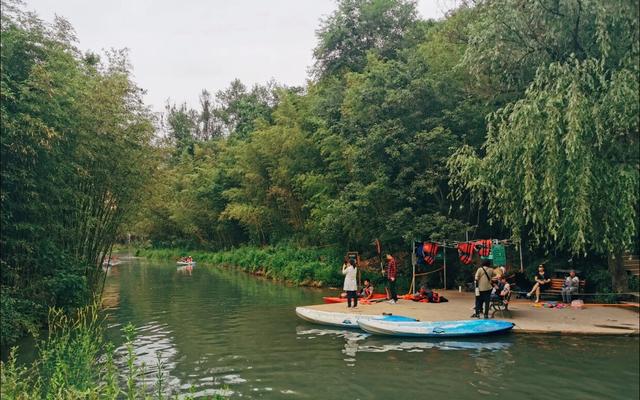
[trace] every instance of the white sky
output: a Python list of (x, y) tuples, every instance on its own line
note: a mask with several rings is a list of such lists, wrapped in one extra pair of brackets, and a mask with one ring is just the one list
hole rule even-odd
[[(203, 88), (213, 93), (225, 88), (233, 79), (238, 78), (248, 86), (273, 79), (290, 86), (303, 86), (308, 76), (308, 67), (313, 64), (312, 51), (316, 44), (315, 32), (322, 18), (330, 14), (337, 7), (334, 0), (143, 0), (26, 0), (26, 9), (37, 12), (41, 19), (52, 21), (55, 14), (65, 17), (75, 28), (81, 49), (97, 51), (110, 48), (128, 48), (135, 79), (138, 85), (147, 90), (146, 102), (159, 112), (169, 97), (173, 103), (186, 101), (192, 107), (198, 106), (198, 96)], [(455, 0), (418, 0), (418, 7), (421, 17), (439, 19), (454, 5)]]

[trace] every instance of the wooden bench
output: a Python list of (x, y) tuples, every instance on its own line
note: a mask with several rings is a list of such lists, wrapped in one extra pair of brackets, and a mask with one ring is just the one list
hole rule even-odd
[(512, 294), (510, 290), (504, 298), (500, 298), (492, 299), (490, 306), (492, 310), (491, 317), (492, 319), (496, 313), (500, 312), (502, 316), (508, 315), (510, 318), (511, 314), (508, 308), (510, 299)]
[[(550, 288), (542, 292), (542, 294), (553, 295), (561, 296), (562, 289), (564, 285), (565, 279), (563, 278), (552, 278), (550, 284)], [(585, 292), (586, 280), (579, 280), (579, 284), (578, 291), (572, 293), (572, 297), (577, 296), (581, 296), (581, 294)]]

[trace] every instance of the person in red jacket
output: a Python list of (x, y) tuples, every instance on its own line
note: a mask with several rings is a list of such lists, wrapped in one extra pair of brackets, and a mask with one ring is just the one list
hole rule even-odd
[(386, 255), (387, 265), (386, 275), (387, 281), (387, 287), (389, 288), (390, 298), (389, 303), (393, 304), (397, 303), (398, 297), (397, 298), (396, 285), (397, 269), (397, 265), (396, 261), (392, 255), (388, 254)]

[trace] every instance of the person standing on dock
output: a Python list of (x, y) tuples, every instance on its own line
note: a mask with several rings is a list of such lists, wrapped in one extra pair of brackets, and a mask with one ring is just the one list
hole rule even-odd
[(490, 305), (490, 296), (492, 289), (492, 278), (494, 273), (492, 268), (490, 268), (490, 261), (485, 260), (475, 273), (476, 292), (475, 303), (475, 313), (470, 317), (475, 318), (479, 318), (484, 306), (484, 318), (487, 319)]
[(346, 259), (342, 267), (342, 274), (345, 275), (343, 289), (346, 293), (347, 297), (348, 308), (351, 308), (352, 300), (353, 298), (353, 307), (356, 308), (357, 306), (357, 269), (355, 266), (355, 261)]
[(388, 254), (386, 255), (387, 265), (387, 269), (386, 273), (387, 277), (387, 286), (389, 290), (390, 297), (389, 303), (393, 304), (397, 303), (398, 297), (397, 298), (396, 285), (397, 269), (397, 265), (396, 261), (392, 255)]

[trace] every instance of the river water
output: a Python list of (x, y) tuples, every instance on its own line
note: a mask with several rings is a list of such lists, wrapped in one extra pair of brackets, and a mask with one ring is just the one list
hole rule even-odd
[[(286, 286), (250, 276), (244, 273), (216, 267), (198, 265), (189, 271), (167, 262), (137, 260), (111, 267), (105, 286), (105, 303), (110, 309), (108, 336), (119, 345), (123, 344), (120, 331), (129, 321), (139, 329), (135, 344), (139, 362), (144, 364), (150, 384), (156, 378), (159, 356), (162, 370), (173, 394), (190, 393), (200, 396), (222, 394), (234, 398), (312, 399), (412, 399), (425, 398), (448, 399), (508, 398), (525, 399), (557, 398), (562, 399), (639, 399), (639, 339), (624, 337), (578, 337), (519, 335), (513, 334), (469, 340), (413, 340), (380, 338), (353, 331), (327, 329), (298, 320), (294, 311), (296, 306), (320, 303), (323, 295), (336, 292)], [(123, 355), (124, 349), (120, 347), (117, 354)]]

